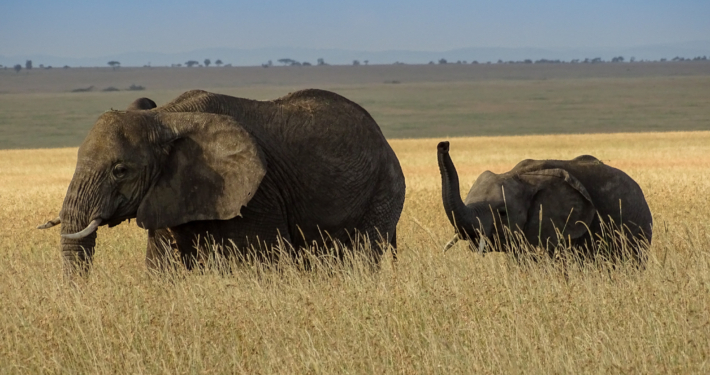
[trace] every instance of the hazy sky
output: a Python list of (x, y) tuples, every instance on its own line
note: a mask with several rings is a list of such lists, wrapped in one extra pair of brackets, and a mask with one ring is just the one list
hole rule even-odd
[(421, 0), (396, 1), (376, 0), (339, 1), (313, 0), (284, 1), (276, 0), (231, 1), (203, 0), (147, 1), (0, 0), (0, 55), (48, 54), (65, 57), (94, 57), (134, 51), (174, 53), (214, 47), (243, 48), (278, 47), (333, 48), (373, 51), (399, 49), (429, 51), (440, 51), (465, 47), (620, 47), (710, 39), (710, 0), (587, 0), (583, 1), (539, 0), (535, 1), (513, 0), (468, 1), (448, 0), (429, 1)]

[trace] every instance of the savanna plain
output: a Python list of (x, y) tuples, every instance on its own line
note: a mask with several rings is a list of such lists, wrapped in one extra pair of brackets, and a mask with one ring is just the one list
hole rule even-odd
[[(80, 69), (0, 73), (0, 178), (0, 373), (661, 373), (710, 373), (710, 84), (710, 63), (636, 63), (569, 66), (385, 66), (282, 68)], [(57, 215), (76, 163), (76, 149), (95, 119), (105, 110), (123, 108), (139, 96), (149, 96), (162, 105), (186, 89), (198, 88), (255, 99), (271, 99), (308, 86), (335, 91), (364, 106), (379, 123), (402, 164), (407, 184), (405, 207), (398, 226), (398, 261), (386, 256), (379, 271), (373, 273), (357, 258), (345, 265), (327, 263), (306, 272), (297, 264), (282, 264), (277, 270), (261, 265), (237, 265), (226, 275), (217, 267), (201, 272), (178, 272), (156, 277), (147, 273), (144, 263), (146, 233), (133, 223), (99, 229), (94, 267), (89, 278), (71, 287), (63, 280), (58, 229), (36, 230), (35, 226)], [(643, 189), (654, 216), (654, 233), (647, 268), (641, 272), (630, 265), (536, 263), (516, 262), (504, 254), (473, 254), (462, 241), (445, 254), (440, 250), (454, 233), (443, 211), (435, 147), (440, 140), (449, 140), (464, 194), (482, 171), (506, 172), (522, 159), (567, 159), (587, 153), (629, 173)], [(126, 86), (143, 83), (146, 91), (69, 92), (78, 87)]]

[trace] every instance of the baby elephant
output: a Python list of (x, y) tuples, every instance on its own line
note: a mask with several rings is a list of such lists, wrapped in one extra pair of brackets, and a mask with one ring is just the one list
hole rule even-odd
[(544, 247), (552, 257), (556, 245), (574, 246), (582, 258), (592, 258), (602, 251), (608, 259), (622, 259), (631, 258), (643, 266), (646, 259), (645, 251), (652, 238), (652, 217), (642, 190), (635, 181), (622, 171), (604, 164), (593, 156), (586, 155), (570, 160), (523, 160), (510, 171), (502, 174), (497, 174), (487, 171), (481, 174), (471, 188), (465, 201), (461, 201), (458, 176), (449, 153), (449, 142), (442, 142), (437, 145), (439, 166), (442, 179), (442, 197), (447, 216), (457, 232), (454, 239), (445, 246), (445, 251), (461, 238), (469, 240), (483, 252), (488, 247), (480, 236), (487, 236), (490, 242), (503, 251), (515, 251), (515, 246), (511, 247), (503, 228), (510, 228), (512, 232), (521, 234), (531, 245)]

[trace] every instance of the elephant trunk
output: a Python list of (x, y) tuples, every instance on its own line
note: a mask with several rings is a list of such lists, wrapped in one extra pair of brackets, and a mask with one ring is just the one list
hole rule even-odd
[[(60, 245), (64, 266), (65, 275), (71, 280), (76, 275), (87, 276), (91, 266), (95, 247), (96, 236), (95, 227), (93, 231), (86, 231), (93, 220), (92, 216), (95, 210), (88, 208), (89, 204), (79, 197), (83, 196), (73, 187), (77, 184), (73, 180), (69, 188), (60, 213), (61, 223), (61, 240)], [(76, 234), (84, 231), (83, 236), (77, 236)]]
[(75, 275), (88, 276), (91, 267), (95, 246), (96, 234), (95, 232), (79, 240), (64, 238), (61, 239), (61, 249), (65, 275), (70, 281)]
[(447, 216), (449, 220), (456, 230), (457, 234), (466, 239), (474, 239), (475, 235), (473, 217), (473, 212), (465, 205), (460, 196), (459, 181), (456, 169), (449, 154), (449, 142), (445, 141), (438, 144), (437, 149), (438, 162), (440, 171), (442, 178), (442, 195), (443, 203)]

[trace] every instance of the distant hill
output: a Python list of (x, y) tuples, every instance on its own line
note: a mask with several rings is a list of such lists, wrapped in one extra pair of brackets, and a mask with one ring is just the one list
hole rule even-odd
[(205, 59), (210, 59), (213, 65), (218, 58), (225, 64), (236, 66), (258, 66), (271, 60), (274, 65), (280, 65), (278, 59), (289, 59), (315, 65), (320, 57), (326, 64), (351, 65), (355, 59), (364, 64), (392, 64), (396, 62), (411, 64), (424, 64), (444, 59), (450, 62), (465, 61), (469, 63), (476, 61), (480, 63), (503, 61), (539, 60), (543, 59), (569, 61), (573, 59), (598, 58), (609, 62), (613, 57), (622, 56), (627, 62), (632, 56), (637, 60), (650, 60), (671, 59), (675, 57), (692, 58), (700, 56), (710, 57), (710, 41), (696, 41), (683, 43), (659, 44), (618, 48), (565, 48), (555, 49), (533, 48), (489, 48), (475, 47), (443, 51), (414, 51), (408, 50), (360, 51), (341, 49), (273, 48), (249, 49), (219, 48), (204, 49), (181, 53), (130, 52), (107, 56), (95, 57), (63, 57), (44, 55), (0, 56), (0, 64), (11, 67), (18, 63), (24, 66), (26, 60), (32, 60), (35, 67), (40, 65), (58, 67), (67, 65), (71, 67), (105, 67), (109, 61), (118, 61), (123, 66), (170, 66), (174, 64), (184, 64), (191, 59), (202, 64)]

